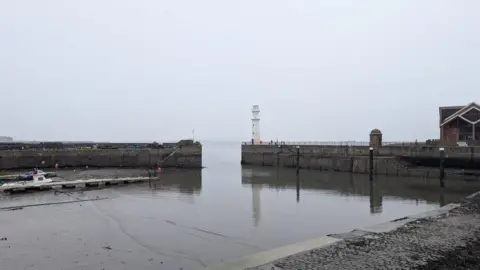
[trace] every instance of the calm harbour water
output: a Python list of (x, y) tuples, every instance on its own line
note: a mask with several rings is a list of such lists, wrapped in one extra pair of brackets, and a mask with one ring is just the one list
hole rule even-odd
[(0, 241), (0, 269), (169, 269), (200, 269), (204, 266), (237, 258), (268, 249), (333, 233), (345, 232), (354, 229), (437, 208), (442, 205), (458, 200), (480, 189), (480, 184), (469, 182), (447, 183), (447, 189), (441, 192), (436, 180), (397, 178), (379, 178), (372, 185), (367, 176), (302, 170), (298, 179), (294, 170), (256, 167), (240, 167), (240, 144), (206, 143), (203, 150), (204, 170), (165, 171), (162, 175), (162, 180), (152, 185), (148, 183), (55, 194), (51, 191), (2, 197), (0, 207), (100, 197), (107, 200), (26, 208), (15, 211), (0, 211), (0, 237), (7, 237), (7, 241)]

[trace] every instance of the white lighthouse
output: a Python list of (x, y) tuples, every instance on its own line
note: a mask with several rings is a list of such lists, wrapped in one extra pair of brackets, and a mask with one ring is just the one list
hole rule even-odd
[(259, 116), (260, 110), (258, 105), (253, 105), (252, 108), (252, 144), (259, 144), (261, 143), (260, 134), (260, 120)]

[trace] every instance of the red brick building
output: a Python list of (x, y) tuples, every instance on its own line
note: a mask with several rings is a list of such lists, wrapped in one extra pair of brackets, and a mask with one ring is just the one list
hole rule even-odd
[(440, 140), (455, 142), (462, 141), (480, 140), (480, 106), (473, 102), (465, 106), (455, 106), (441, 107), (439, 108), (440, 118)]

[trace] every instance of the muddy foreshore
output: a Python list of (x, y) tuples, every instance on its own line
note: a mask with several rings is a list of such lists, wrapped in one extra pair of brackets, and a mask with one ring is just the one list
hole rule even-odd
[[(201, 262), (194, 253), (181, 249), (186, 235), (176, 233), (176, 226), (164, 221), (174, 219), (176, 224), (182, 222), (174, 218), (177, 211), (171, 211), (175, 207), (182, 209), (186, 202), (192, 202), (201, 192), (201, 170), (169, 169), (162, 172), (162, 181), (147, 182), (109, 187), (30, 192), (26, 191), (15, 195), (0, 193), (0, 225), (3, 229), (0, 233), (0, 269), (17, 270), (29, 269), (33, 270), (60, 269), (70, 270), (109, 269), (121, 270), (138, 269), (146, 270), (173, 269), (196, 270)], [(146, 174), (145, 170), (129, 169), (59, 169), (58, 173), (60, 181), (93, 178), (140, 176)]]

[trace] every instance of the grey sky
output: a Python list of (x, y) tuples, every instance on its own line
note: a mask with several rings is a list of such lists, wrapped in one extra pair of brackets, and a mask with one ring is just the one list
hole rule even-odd
[(261, 134), (263, 139), (298, 140), (368, 140), (369, 129), (380, 128), (384, 133), (384, 141), (438, 138), (438, 106), (466, 104), (471, 101), (479, 101), (480, 25), (480, 1), (403, 0), (395, 1), (245, 0), (241, 1), (207, 0), (160, 1), (156, 0), (74, 1), (56, 0), (0, 1), (0, 90), (2, 122), (0, 135), (9, 135), (19, 139), (56, 140), (168, 140), (191, 136), (194, 127), (197, 139), (249, 140), (251, 132), (251, 105), (259, 103), (261, 110)]

